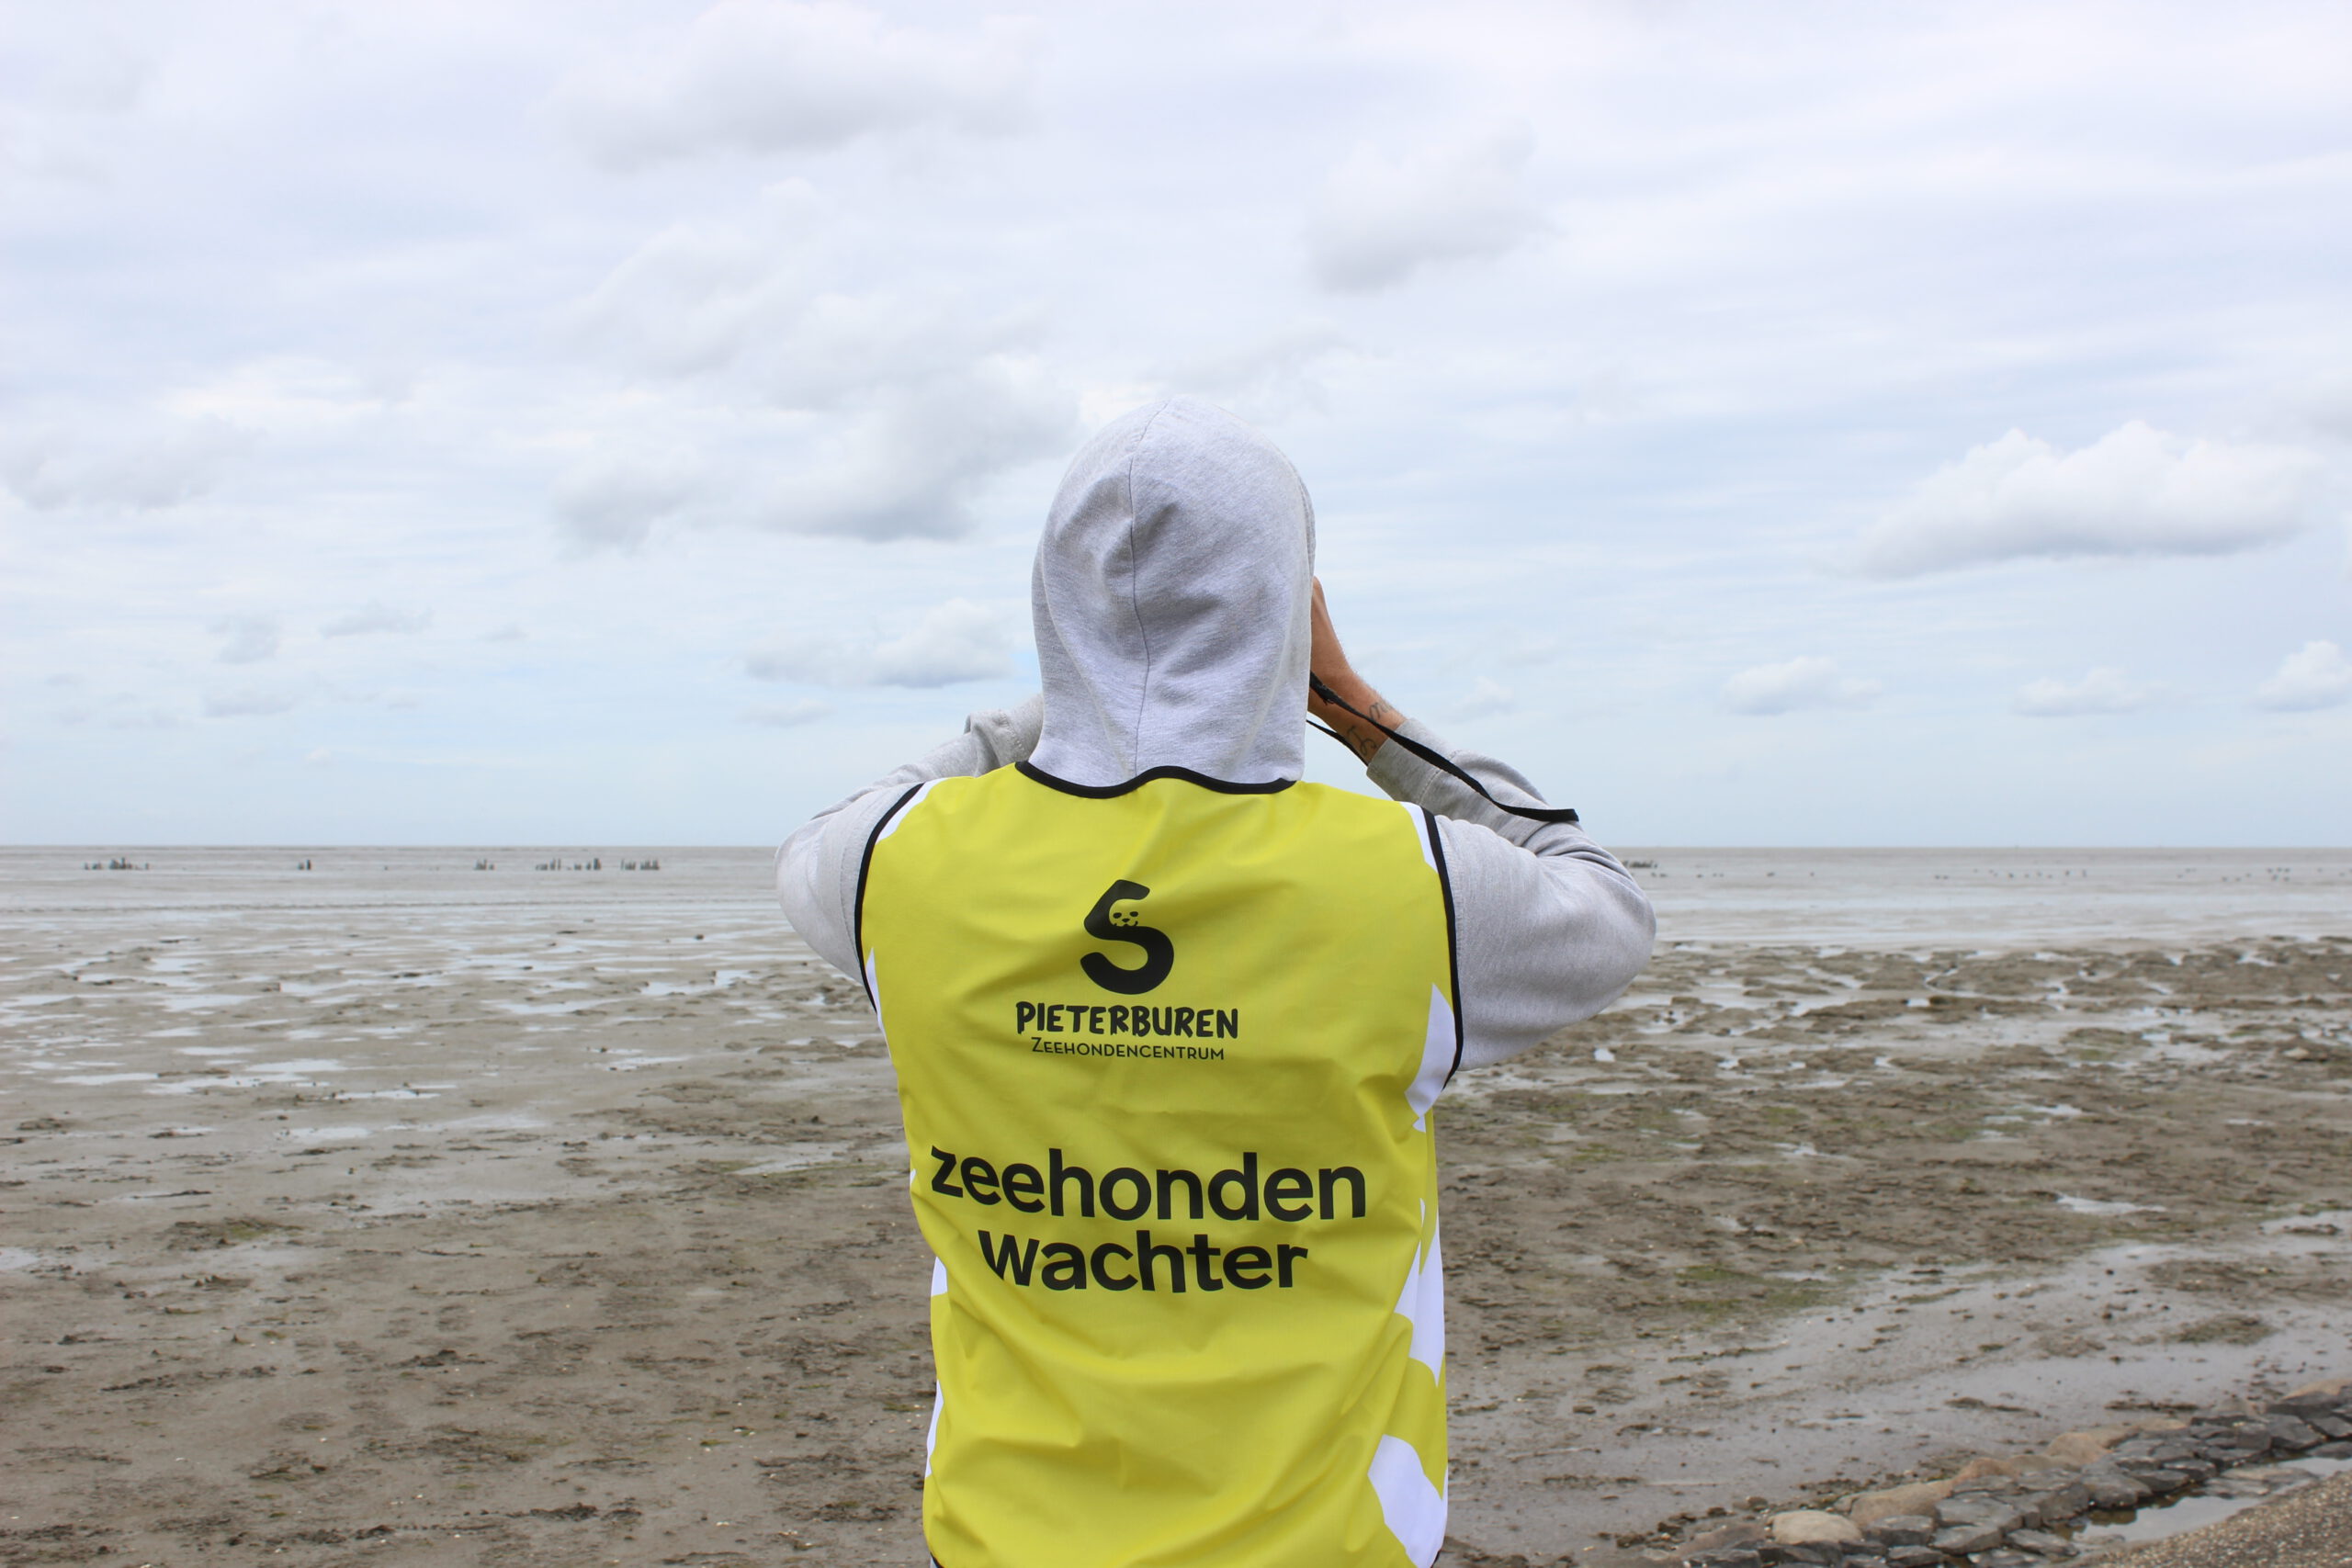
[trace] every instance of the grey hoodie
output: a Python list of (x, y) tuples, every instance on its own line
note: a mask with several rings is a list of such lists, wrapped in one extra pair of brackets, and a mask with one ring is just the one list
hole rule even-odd
[[(963, 734), (865, 787), (795, 831), (778, 852), (777, 883), (787, 919), (810, 947), (853, 978), (864, 971), (854, 938), (859, 863), (876, 824), (909, 785), (942, 776), (979, 774), (1018, 761), (1081, 786), (1115, 785), (1154, 770), (1177, 769), (1227, 782), (1262, 783), (1302, 776), (1315, 536), (1311, 502), (1287, 458), (1250, 426), (1204, 402), (1178, 397), (1133, 411), (1106, 425), (1080, 451), (1058, 489), (1036, 554), (1032, 599), (1043, 694), (1014, 708), (972, 714)], [(1388, 795), (1437, 814), (1454, 900), (1464, 1066), (1499, 1062), (1613, 1001), (1647, 961), (1656, 926), (1648, 901), (1622, 865), (1577, 827), (1515, 818), (1393, 743), (1374, 756), (1367, 775)], [(1454, 760), (1500, 801), (1542, 806), (1531, 784), (1497, 760), (1452, 748), (1427, 728), (1408, 722), (1399, 731)]]

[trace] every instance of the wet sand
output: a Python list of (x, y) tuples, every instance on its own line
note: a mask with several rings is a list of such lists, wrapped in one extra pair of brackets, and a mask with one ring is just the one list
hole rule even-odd
[[(209, 1563), (918, 1563), (928, 1260), (908, 1213), (887, 1061), (857, 990), (801, 951), (773, 910), (760, 853), (662, 851), (659, 873), (526, 871), (549, 852), (138, 852), (152, 872), (77, 872), (99, 852), (9, 850), (0, 979), (6, 1367), (0, 1562)], [(1438, 1114), (1448, 1174), (1456, 1562), (1599, 1561), (1670, 1516), (1822, 1498), (1903, 1470), (2041, 1442), (2061, 1430), (2352, 1371), (2352, 864), (2346, 852), (1791, 854), (1660, 851), (1645, 855), (1669, 940), (1621, 1007), (1508, 1066), (1466, 1076)]]

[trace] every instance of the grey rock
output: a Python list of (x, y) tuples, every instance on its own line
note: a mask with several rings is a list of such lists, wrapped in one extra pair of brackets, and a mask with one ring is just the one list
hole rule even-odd
[(1888, 1568), (1942, 1568), (1949, 1561), (1945, 1554), (1930, 1546), (1891, 1546), (1887, 1555)]
[(2051, 1490), (2033, 1494), (2019, 1501), (2018, 1507), (2029, 1524), (2037, 1526), (2064, 1523), (2087, 1511), (2093, 1504), (2093, 1494), (2089, 1487), (2078, 1480), (2070, 1481)]
[(2028, 1521), (2020, 1510), (1998, 1499), (1954, 1496), (1938, 1506), (1938, 1523), (1946, 1529), (1973, 1526), (1988, 1528), (1997, 1536), (2024, 1526)]
[(2263, 1424), (2275, 1447), (2297, 1452), (2312, 1447), (2324, 1440), (2323, 1435), (2312, 1427), (2290, 1415), (2273, 1415)]
[(2328, 1440), (2352, 1438), (2352, 1420), (2342, 1416), (2322, 1414), (2305, 1417), (2306, 1423)]
[(2256, 1499), (2267, 1496), (2274, 1489), (2274, 1484), (2263, 1478), (2237, 1473), (2224, 1473), (2206, 1483), (2200, 1490), (2202, 1495), (2238, 1499)]
[(2009, 1547), (2035, 1553), (2043, 1557), (2064, 1557), (2073, 1555), (2074, 1546), (2066, 1538), (2041, 1530), (2028, 1529), (2013, 1532), (2007, 1542)]
[(2132, 1439), (2112, 1450), (2111, 1457), (2124, 1463), (2143, 1460), (2160, 1465), (2169, 1465), (2200, 1457), (2200, 1447), (2198, 1442), (2178, 1437), (2166, 1436)]
[(1990, 1551), (1999, 1546), (2007, 1532), (1987, 1523), (1962, 1523), (1940, 1529), (1929, 1544), (1939, 1551), (1951, 1554), (1961, 1555)]
[(1751, 1547), (1769, 1540), (1769, 1532), (1758, 1523), (1749, 1520), (1739, 1520), (1724, 1525), (1693, 1537), (1684, 1549), (1686, 1553), (1722, 1548)]
[(2307, 1451), (2311, 1456), (2335, 1459), (2352, 1458), (2352, 1440), (2337, 1440), (2323, 1444)]
[(2013, 1495), (2027, 1490), (2026, 1483), (2014, 1477), (1995, 1474), (1976, 1477), (1956, 1483), (1953, 1488), (1953, 1496), (1965, 1495), (2000, 1496)]
[(1688, 1568), (1762, 1568), (1763, 1560), (1756, 1548), (1744, 1546), (1724, 1546), (1686, 1553), (1682, 1560)]
[(1902, 1515), (1883, 1518), (1867, 1527), (1865, 1535), (1887, 1547), (1927, 1545), (1937, 1532), (1937, 1521), (1933, 1517), (1917, 1515)]
[(2154, 1489), (2118, 1465), (2103, 1461), (2086, 1468), (2079, 1474), (2079, 1482), (2090, 1492), (2093, 1506), (2109, 1509), (2134, 1508), (2142, 1501), (2154, 1495)]
[(2126, 1472), (2148, 1487), (2152, 1496), (2167, 1496), (2185, 1489), (2193, 1483), (2193, 1478), (2183, 1471), (2162, 1467), (2150, 1467), (2143, 1469), (2131, 1469)]
[(1978, 1568), (2040, 1568), (2040, 1561), (2036, 1556), (2021, 1551), (2003, 1549), (1992, 1551), (1973, 1557), (1971, 1561)]
[(2262, 1414), (2261, 1409), (2250, 1400), (2238, 1396), (2232, 1396), (2196, 1413), (2191, 1418), (2191, 1424), (2225, 1424), (2244, 1417)]
[(2198, 1458), (2179, 1460), (2167, 1468), (2178, 1474), (2187, 1477), (2191, 1483), (2208, 1480), (2219, 1473), (2221, 1467), (2209, 1460)]
[(2210, 1456), (2219, 1451), (2266, 1452), (2273, 1446), (2273, 1437), (2264, 1426), (2247, 1422), (2233, 1423), (2199, 1423), (2189, 1429), (2200, 1451)]
[(2201, 1464), (2211, 1466), (2214, 1474), (2240, 1465), (2260, 1461), (2266, 1456), (2246, 1450), (2213, 1448), (2205, 1450), (2199, 1460), (2177, 1461), (2175, 1467), (2203, 1480), (2208, 1477), (2199, 1474), (2197, 1467)]

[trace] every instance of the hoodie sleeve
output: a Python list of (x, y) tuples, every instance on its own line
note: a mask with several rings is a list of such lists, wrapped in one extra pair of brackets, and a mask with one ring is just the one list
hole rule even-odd
[(1036, 744), (1042, 721), (1042, 697), (1034, 695), (1011, 710), (982, 710), (968, 716), (964, 733), (878, 779), (801, 826), (779, 848), (775, 864), (776, 886), (787, 920), (811, 949), (851, 978), (862, 978), (863, 967), (854, 939), (857, 879), (865, 847), (878, 821), (910, 787), (941, 777), (980, 775), (1027, 758)]
[[(1527, 1050), (1561, 1027), (1595, 1014), (1620, 996), (1647, 961), (1655, 939), (1656, 919), (1647, 898), (1623, 866), (1577, 826), (1531, 821), (1501, 811), (1464, 784), (1396, 745), (1377, 750), (1366, 769), (1371, 780), (1394, 798), (1419, 804), (1436, 816), (1453, 899), (1464, 1066), (1491, 1065)], [(1409, 721), (1398, 731), (1453, 760), (1501, 800), (1535, 807), (1545, 804), (1528, 780), (1494, 758), (1452, 748), (1426, 727)]]

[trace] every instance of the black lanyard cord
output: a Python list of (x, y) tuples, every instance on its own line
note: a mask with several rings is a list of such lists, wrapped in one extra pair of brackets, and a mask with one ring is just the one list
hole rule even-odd
[[(1317, 677), (1310, 674), (1310, 689), (1323, 701), (1364, 721), (1419, 759), (1459, 780), (1498, 809), (1521, 818), (1545, 823), (1576, 824), (1580, 820), (1577, 810), (1567, 807), (1522, 807), (1498, 799), (1476, 777), (1439, 752), (1410, 739), (1351, 705)], [(1351, 744), (1334, 729), (1310, 719), (1309, 724), (1344, 745)]]

